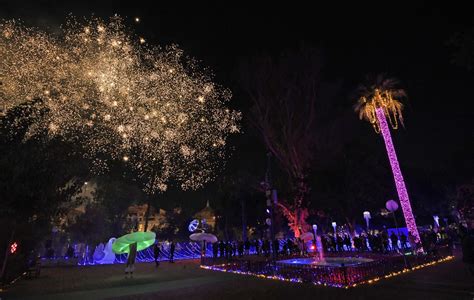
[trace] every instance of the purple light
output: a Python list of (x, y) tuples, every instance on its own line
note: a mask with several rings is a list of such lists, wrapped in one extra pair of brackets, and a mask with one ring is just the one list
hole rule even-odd
[(420, 243), (420, 238), (415, 219), (413, 215), (411, 206), (408, 194), (406, 188), (404, 180), (400, 169), (397, 157), (393, 144), (390, 132), (389, 127), (386, 120), (385, 114), (382, 108), (377, 108), (376, 113), (379, 124), (385, 144), (393, 174), (400, 202), (407, 227), (409, 232), (413, 237), (415, 243)]
[[(351, 272), (348, 278), (347, 275), (341, 276), (341, 272), (346, 272), (348, 271), (347, 267), (341, 267), (345, 269), (344, 271), (338, 268), (312, 268), (308, 269), (304, 268), (300, 269), (292, 269), (297, 270), (306, 271), (311, 270), (313, 279), (312, 284), (316, 285), (320, 285), (347, 289), (353, 287), (363, 284), (371, 284), (376, 282), (383, 278), (388, 278), (426, 267), (453, 259), (453, 256), (447, 256), (437, 260), (431, 260), (423, 264), (419, 264), (415, 260), (413, 268), (399, 270), (395, 269), (391, 271), (386, 267), (386, 263), (383, 259), (378, 261), (380, 267), (382, 264), (385, 275), (379, 275), (371, 278), (370, 268), (363, 271), (362, 273), (358, 272)], [(302, 273), (298, 272), (293, 274), (286, 272), (279, 274), (279, 269), (272, 268), (273, 271), (268, 272), (269, 269), (253, 272), (238, 269), (238, 265), (231, 263), (226, 263), (218, 265), (200, 265), (200, 268), (214, 271), (218, 271), (237, 274), (254, 276), (262, 278), (292, 282), (303, 283)], [(380, 273), (380, 269), (374, 269), (379, 273)]]

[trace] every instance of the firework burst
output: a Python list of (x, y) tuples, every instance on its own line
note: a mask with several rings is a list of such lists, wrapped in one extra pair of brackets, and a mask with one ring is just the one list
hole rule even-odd
[(212, 179), (215, 172), (225, 157), (225, 147), (228, 136), (239, 131), (240, 113), (227, 108), (226, 103), (230, 98), (230, 92), (214, 84), (206, 72), (200, 71), (196, 63), (185, 55), (176, 45), (164, 48), (148, 46), (144, 39), (130, 34), (121, 18), (117, 17), (107, 22), (96, 18), (81, 22), (71, 18), (64, 27), (60, 37), (55, 37), (13, 21), (0, 23), (0, 104), (4, 112), (31, 100), (42, 109), (42, 113), (34, 116), (34, 121), (25, 138), (32, 138), (45, 131), (49, 137), (57, 137), (84, 145), (86, 156), (94, 160), (94, 167), (98, 170), (106, 169), (111, 160), (122, 160), (133, 169), (144, 182), (144, 190), (149, 193), (164, 191), (171, 180), (178, 182), (183, 189), (197, 188)]

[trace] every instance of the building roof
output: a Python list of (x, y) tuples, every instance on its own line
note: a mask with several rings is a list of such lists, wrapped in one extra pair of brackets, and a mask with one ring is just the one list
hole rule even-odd
[(205, 207), (199, 211), (193, 216), (195, 217), (212, 218), (215, 214), (214, 209), (210, 207), (209, 200), (207, 200), (206, 207)]

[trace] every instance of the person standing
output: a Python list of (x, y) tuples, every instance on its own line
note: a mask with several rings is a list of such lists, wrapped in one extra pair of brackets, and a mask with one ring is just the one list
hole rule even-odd
[(389, 248), (389, 237), (388, 233), (386, 229), (384, 229), (381, 234), (382, 244), (382, 251), (383, 253), (387, 253), (390, 249)]
[(263, 242), (262, 250), (263, 250), (265, 256), (268, 257), (270, 252), (270, 244), (269, 240), (265, 239)]
[(244, 243), (245, 255), (249, 255), (250, 253), (250, 248), (251, 244), (249, 240), (247, 238)]
[(400, 237), (401, 247), (404, 250), (408, 248), (407, 241), (407, 237), (403, 232)]
[(347, 234), (345, 234), (343, 239), (344, 243), (345, 246), (347, 251), (351, 251), (352, 250), (352, 246), (350, 236)]
[(223, 241), (220, 241), (219, 244), (219, 256), (222, 257), (220, 258), (225, 257), (225, 246)]
[(212, 244), (213, 258), (216, 259), (218, 255), (219, 245), (220, 244), (216, 242)]
[(466, 267), (466, 268), (471, 275), (474, 276), (474, 228), (467, 228), (461, 225), (460, 228), (461, 247), (462, 251), (462, 256), (463, 254), (462, 260)]
[(273, 241), (273, 249), (274, 257), (278, 257), (278, 256), (280, 249), (280, 245), (278, 240), (276, 239), (274, 240)]
[(255, 247), (256, 253), (259, 257), (261, 253), (261, 251), (260, 243), (259, 239), (256, 239), (255, 242)]
[(339, 252), (343, 252), (344, 251), (343, 244), (344, 246), (343, 239), (339, 233), (336, 238), (337, 247), (337, 251)]
[(137, 244), (136, 242), (129, 245), (129, 253), (127, 259), (127, 261), (125, 271), (125, 275), (127, 279), (128, 275), (129, 273), (132, 279), (133, 277), (133, 273), (135, 268), (134, 265), (136, 259), (137, 249)]
[(243, 257), (244, 251), (244, 243), (241, 241), (239, 241), (238, 244), (238, 255), (239, 257)]
[(232, 255), (234, 258), (237, 254), (237, 244), (235, 241), (231, 243), (232, 249)]
[(175, 246), (174, 241), (171, 241), (170, 245), (169, 260), (170, 263), (174, 263), (174, 256)]
[(392, 251), (396, 251), (398, 248), (398, 237), (393, 231), (390, 236), (391, 244)]
[(158, 241), (156, 241), (153, 248), (154, 256), (155, 266), (158, 267), (159, 267), (160, 261), (159, 263), (159, 259), (161, 255), (161, 250), (160, 245)]
[(229, 241), (227, 241), (226, 244), (226, 259), (228, 260), (232, 257), (233, 249), (232, 243)]

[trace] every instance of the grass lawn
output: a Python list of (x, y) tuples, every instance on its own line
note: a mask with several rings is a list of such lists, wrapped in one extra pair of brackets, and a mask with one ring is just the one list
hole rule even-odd
[(470, 277), (457, 255), (456, 259), (395, 277), (382, 280), (376, 283), (361, 286), (347, 290), (343, 289), (315, 286), (308, 284), (291, 283), (199, 269), (198, 261), (183, 261), (172, 264), (165, 262), (156, 269), (152, 263), (137, 264), (134, 278), (125, 279), (122, 265), (50, 268), (43, 269), (40, 278), (29, 280), (20, 280), (8, 289), (0, 293), (1, 300), (16, 299), (79, 299), (83, 300), (102, 299), (223, 299), (284, 299), (288, 300), (313, 299), (393, 299), (402, 300), (415, 299), (428, 300), (437, 299), (470, 300), (474, 299), (474, 277)]

